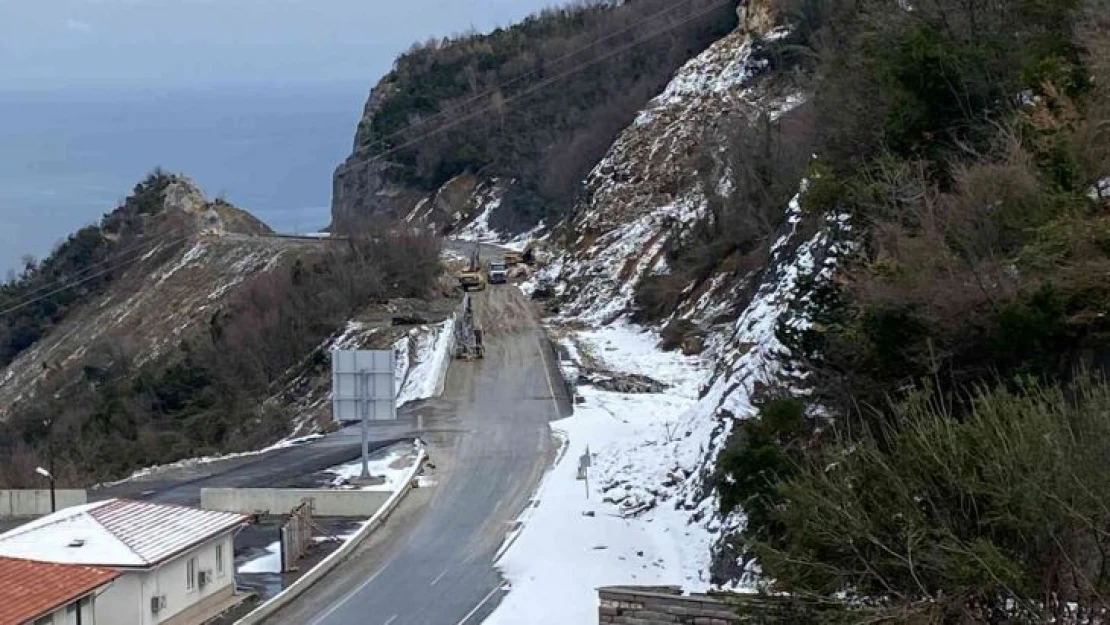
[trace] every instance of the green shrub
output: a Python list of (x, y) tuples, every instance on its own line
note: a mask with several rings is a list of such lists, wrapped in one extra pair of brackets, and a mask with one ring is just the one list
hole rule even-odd
[(714, 483), (720, 498), (720, 513), (726, 515), (742, 508), (746, 518), (745, 536), (748, 540), (767, 539), (781, 531), (774, 517), (774, 509), (783, 502), (777, 492), (778, 484), (794, 475), (801, 452), (801, 442), (809, 432), (804, 401), (792, 398), (776, 398), (763, 402), (755, 416), (738, 424), (731, 443), (722, 453), (718, 461)]
[(1073, 388), (1028, 385), (1019, 393), (1001, 389), (976, 393), (971, 410), (963, 420), (953, 419), (944, 401), (926, 394), (899, 406), (900, 427), (885, 430), (875, 437), (840, 436), (837, 442), (799, 466), (794, 474), (779, 484), (769, 519), (783, 528), (776, 540), (754, 535), (764, 572), (783, 590), (822, 594), (844, 593), (897, 602), (930, 601), (969, 617), (1035, 618), (1039, 622), (1061, 613), (1067, 602), (1105, 609), (1110, 583), (1106, 527), (1110, 527), (1110, 430), (1110, 388), (1103, 382), (1084, 382)]

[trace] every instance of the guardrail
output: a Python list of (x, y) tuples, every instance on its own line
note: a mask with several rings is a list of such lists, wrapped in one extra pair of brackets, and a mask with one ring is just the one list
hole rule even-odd
[(388, 516), (399, 504), (402, 499), (413, 486), (427, 458), (425, 451), (421, 449), (418, 455), (413, 469), (403, 484), (364, 525), (364, 526), (334, 552), (329, 555), (289, 586), (242, 618), (235, 622), (235, 625), (257, 625), (290, 603), (329, 573), (344, 560), (379, 527), (383, 525)]

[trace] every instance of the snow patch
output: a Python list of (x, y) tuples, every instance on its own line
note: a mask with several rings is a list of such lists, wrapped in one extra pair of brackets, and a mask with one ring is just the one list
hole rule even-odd
[[(410, 402), (437, 396), (442, 393), (446, 372), (451, 359), (450, 354), (454, 330), (454, 319), (449, 319), (440, 324), (413, 331), (395, 344), (394, 349), (397, 354), (397, 386), (398, 390), (397, 401), (398, 407)], [(416, 354), (410, 358), (410, 348)]]
[(392, 492), (398, 490), (410, 477), (413, 465), (417, 461), (422, 445), (418, 440), (411, 443), (401, 443), (372, 454), (367, 463), (370, 476), (384, 478), (384, 483), (358, 487), (349, 486), (350, 482), (360, 477), (362, 473), (362, 464), (361, 459), (324, 470), (334, 476), (331, 484), (332, 488), (342, 488), (372, 491), (385, 491)]
[(280, 542), (273, 542), (266, 547), (263, 554), (247, 561), (237, 567), (237, 573), (242, 574), (281, 573), (281, 565)]
[[(596, 587), (615, 584), (680, 585), (703, 589), (709, 549), (714, 537), (698, 525), (691, 525), (683, 512), (661, 507), (639, 517), (628, 517), (618, 504), (603, 499), (626, 496), (623, 487), (607, 490), (615, 476), (635, 472), (653, 480), (668, 474), (670, 462), (666, 456), (637, 453), (636, 441), (649, 440), (665, 441), (677, 414), (692, 404), (692, 400), (670, 395), (625, 395), (588, 388), (581, 390), (586, 403), (577, 405), (573, 416), (553, 424), (557, 436), (566, 438), (566, 449), (537, 494), (539, 502), (522, 516), (523, 528), (496, 564), (513, 587), (492, 616), (484, 622), (488, 625), (516, 625), (525, 613), (535, 625), (596, 622)], [(580, 460), (588, 447), (592, 461), (588, 497), (586, 481), (576, 479)]]
[(463, 228), (453, 235), (453, 238), (464, 241), (495, 243), (499, 242), (502, 238), (498, 233), (490, 228), (489, 223), (490, 216), (501, 204), (503, 192), (497, 185), (497, 181), (491, 181), (491, 188), (480, 190), (476, 195), (478, 215)]
[(142, 478), (172, 470), (195, 467), (216, 462), (259, 455), (273, 451), (307, 443), (325, 436), (318, 433), (305, 436), (286, 439), (262, 449), (244, 452), (184, 459), (176, 462), (142, 468), (136, 471), (126, 478), (114, 482), (99, 484), (93, 487), (94, 489), (118, 484), (128, 481)]

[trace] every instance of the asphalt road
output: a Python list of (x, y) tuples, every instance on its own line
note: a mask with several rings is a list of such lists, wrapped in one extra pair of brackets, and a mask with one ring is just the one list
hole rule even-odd
[(570, 413), (569, 403), (545, 337), (532, 306), (514, 286), (498, 286), (475, 295), (478, 318), (486, 333), (486, 359), (451, 364), (442, 397), (421, 405), (419, 414), (439, 484), (433, 489), (418, 489), (387, 524), (388, 545), (352, 558), (267, 623), (274, 625), (442, 625), (477, 624), (494, 609), (503, 594), (503, 582), (493, 566), (493, 559), (536, 488), (552, 452), (549, 421)]
[[(304, 481), (315, 472), (359, 458), (361, 451), (361, 437), (357, 427), (349, 427), (319, 439), (257, 455), (231, 459), (213, 463), (173, 469), (146, 477), (88, 491), (91, 501), (120, 497), (184, 505), (200, 505), (200, 488), (213, 487), (247, 488), (252, 487), (289, 487), (310, 486)], [(372, 448), (376, 449), (413, 436), (415, 420), (410, 418), (388, 427), (375, 427)], [(399, 416), (410, 416), (413, 409), (402, 409)]]

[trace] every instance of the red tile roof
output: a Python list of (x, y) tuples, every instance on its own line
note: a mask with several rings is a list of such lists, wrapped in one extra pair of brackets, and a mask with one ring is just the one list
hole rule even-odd
[(0, 557), (0, 625), (22, 625), (88, 594), (117, 577), (119, 573), (113, 570), (86, 566), (57, 564)]

